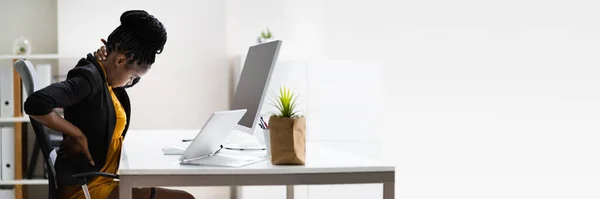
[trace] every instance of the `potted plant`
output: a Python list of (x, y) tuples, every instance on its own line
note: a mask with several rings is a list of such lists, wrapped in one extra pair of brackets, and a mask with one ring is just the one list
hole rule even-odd
[(269, 120), (271, 155), (271, 162), (276, 165), (304, 165), (306, 160), (306, 118), (298, 113), (300, 112), (296, 108), (297, 96), (288, 88), (282, 87), (279, 91), (279, 95), (272, 102), (278, 110), (278, 113), (271, 116)]
[(17, 39), (13, 41), (13, 54), (18, 55), (30, 55), (31, 53), (31, 43), (26, 37), (22, 36)]
[(271, 41), (272, 35), (269, 29), (270, 28), (266, 28), (266, 31), (261, 31), (261, 33), (259, 37), (258, 36), (257, 41), (260, 45), (260, 43), (265, 43), (269, 41), (270, 39)]

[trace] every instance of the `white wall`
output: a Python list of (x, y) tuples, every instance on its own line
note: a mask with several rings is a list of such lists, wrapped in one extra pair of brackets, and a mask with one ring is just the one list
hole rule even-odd
[(598, 194), (593, 187), (600, 185), (597, 180), (599, 161), (589, 157), (597, 157), (600, 146), (591, 140), (598, 140), (598, 94), (599, 35), (600, 25), (594, 21), (600, 14), (596, 11), (600, 6), (597, 1), (464, 1), (434, 1), (404, 2), (398, 4), (394, 48), (386, 48), (387, 52), (393, 52), (397, 58), (390, 59), (388, 85), (396, 85), (390, 102), (402, 105), (391, 108), (391, 112), (399, 113), (396, 138), (393, 142), (397, 145), (396, 156), (400, 181), (399, 196), (406, 198), (560, 198), (598, 198)]
[(52, 0), (0, 0), (0, 27), (2, 27), (0, 33), (0, 54), (12, 54), (12, 49), (13, 41), (21, 36), (25, 36), (32, 42), (32, 53), (56, 53), (57, 49), (56, 5), (56, 1)]
[[(227, 0), (227, 47), (228, 55), (233, 56), (242, 54), (245, 55), (249, 46), (257, 44), (256, 40), (262, 30), (268, 27), (273, 34), (274, 39), (285, 39), (280, 52), (280, 60), (303, 60), (317, 58), (321, 56), (320, 48), (321, 38), (321, 23), (315, 23), (322, 18), (322, 8), (320, 1), (316, 0), (295, 1), (289, 0), (255, 0), (251, 1), (237, 0)], [(313, 12), (305, 12), (310, 9)]]
[[(28, 38), (31, 43), (32, 54), (42, 54), (57, 53), (57, 9), (56, 0), (0, 0), (0, 54), (6, 55), (12, 53), (13, 41), (22, 36)], [(56, 60), (32, 60), (33, 64), (48, 63), (48, 64), (57, 65)], [(0, 67), (11, 67), (11, 60), (4, 60), (0, 62)], [(56, 74), (56, 70), (53, 72)]]
[[(318, 56), (294, 47), (288, 51), (324, 59), (376, 59), (385, 63), (388, 100), (386, 104), (387, 127), (385, 138), (385, 155), (397, 163), (397, 198), (598, 198), (596, 191), (599, 162), (597, 158), (600, 145), (596, 144), (598, 128), (596, 124), (599, 108), (598, 77), (600, 25), (596, 22), (600, 5), (594, 1), (469, 1), (465, 0), (453, 1), (430, 0), (426, 1), (344, 1), (328, 0), (316, 5), (321, 14), (308, 14), (319, 18), (312, 25), (317, 30), (301, 30), (322, 33), (316, 45), (309, 39), (304, 40)], [(274, 33), (290, 31), (275, 29), (295, 26), (288, 15), (278, 13), (250, 16), (251, 11), (247, 10), (248, 15), (255, 23), (243, 24), (247, 27), (260, 27), (272, 22)], [(262, 14), (271, 9), (287, 13), (300, 13), (307, 14), (314, 2), (295, 7), (291, 1), (265, 1), (256, 5)], [(282, 35), (284, 41), (298, 39), (288, 35)], [(246, 45), (253, 39), (249, 37), (238, 42)]]

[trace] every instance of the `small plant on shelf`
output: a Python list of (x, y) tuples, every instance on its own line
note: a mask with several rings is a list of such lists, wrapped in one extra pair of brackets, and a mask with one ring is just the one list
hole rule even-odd
[(272, 39), (272, 34), (269, 28), (266, 28), (266, 32), (265, 30), (261, 31), (261, 33), (259, 37), (257, 39), (258, 43), (265, 43)]
[(18, 55), (30, 55), (31, 53), (31, 43), (26, 37), (22, 36), (13, 41), (13, 54)]

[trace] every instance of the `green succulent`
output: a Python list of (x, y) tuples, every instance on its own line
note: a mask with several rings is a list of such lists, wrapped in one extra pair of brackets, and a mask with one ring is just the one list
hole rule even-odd
[(278, 109), (279, 113), (274, 115), (280, 117), (286, 117), (288, 118), (299, 117), (298, 112), (296, 109), (297, 101), (297, 95), (293, 93), (290, 89), (284, 86), (280, 88), (279, 92), (279, 96), (278, 96), (273, 100), (271, 100), (273, 105)]
[(261, 38), (268, 39), (272, 37), (272, 35), (268, 27), (266, 30), (266, 33), (265, 31), (261, 31)]

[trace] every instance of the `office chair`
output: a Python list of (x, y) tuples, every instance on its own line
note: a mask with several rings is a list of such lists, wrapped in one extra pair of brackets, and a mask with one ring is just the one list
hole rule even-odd
[[(35, 140), (34, 147), (32, 151), (32, 154), (30, 158), (29, 165), (27, 168), (27, 171), (25, 175), (25, 178), (29, 179), (33, 179), (34, 174), (35, 170), (38, 160), (39, 152), (41, 151), (40, 146), (37, 140)], [(54, 131), (49, 131), (51, 132), (47, 132), (50, 143), (51, 143), (50, 146), (55, 149), (58, 149), (62, 141), (62, 135), (53, 132), (56, 132)], [(38, 89), (40, 89), (38, 84), (34, 82), (36, 78), (32, 78), (32, 82), (27, 82), (23, 81), (25, 85), (26, 84), (30, 84), (31, 83), (33, 85), (30, 90), (26, 90), (26, 95), (30, 95)], [(31, 70), (31, 77), (35, 77), (35, 71), (32, 67)], [(44, 178), (47, 178), (47, 171), (45, 166), (44, 169)], [(47, 129), (45, 130), (51, 130), (49, 129), (45, 128)]]
[[(49, 199), (59, 199), (58, 186), (54, 165), (57, 155), (56, 150), (52, 147), (47, 134), (43, 125), (30, 117), (30, 121), (36, 137), (36, 141), (39, 145), (42, 153), (47, 173), (49, 189)], [(22, 80), (27, 94), (30, 95), (37, 90), (35, 79), (35, 71), (31, 62), (21, 59), (14, 63), (14, 68), (19, 74)], [(108, 178), (118, 179), (118, 175), (102, 172), (87, 172), (73, 175), (72, 177), (76, 179), (81, 186), (86, 199), (91, 199), (87, 185), (87, 180), (97, 176), (110, 177)]]

